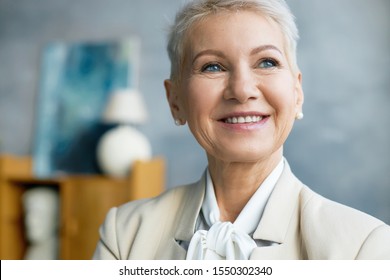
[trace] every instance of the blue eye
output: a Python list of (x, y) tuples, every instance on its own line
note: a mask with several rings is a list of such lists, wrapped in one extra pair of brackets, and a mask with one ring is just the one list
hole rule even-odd
[(209, 64), (205, 65), (202, 69), (202, 72), (219, 72), (223, 71), (222, 67), (218, 64), (214, 63), (213, 64)]
[(265, 59), (261, 61), (258, 66), (260, 68), (265, 68), (265, 69), (269, 68), (273, 68), (278, 66), (278, 64), (275, 60), (271, 59)]

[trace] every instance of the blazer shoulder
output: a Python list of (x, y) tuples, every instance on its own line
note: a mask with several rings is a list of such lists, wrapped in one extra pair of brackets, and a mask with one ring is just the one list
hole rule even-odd
[(325, 198), (311, 190), (306, 186), (304, 186), (301, 193), (301, 228), (304, 241), (309, 257), (316, 259), (355, 259), (364, 245), (370, 235), (377, 229), (381, 227), (389, 227), (383, 222), (365, 213), (347, 206)]
[(181, 186), (172, 188), (164, 192), (158, 196), (151, 198), (132, 201), (126, 203), (122, 205), (117, 208), (117, 217), (122, 220), (130, 217), (145, 217), (145, 215), (150, 216), (151, 211), (160, 213), (165, 212), (166, 208), (172, 207), (172, 204), (176, 205), (175, 201), (181, 201), (182, 197), (189, 191), (193, 184), (189, 184)]
[[(124, 204), (118, 207), (114, 207), (109, 210), (104, 221), (99, 230), (100, 238), (94, 255), (94, 259), (128, 259), (134, 243), (140, 243), (139, 239), (143, 236), (149, 235), (154, 232), (159, 228), (175, 219), (173, 212), (177, 213), (176, 209), (180, 206), (183, 198), (193, 185), (193, 184), (177, 187), (166, 191), (157, 197), (146, 199), (132, 201)], [(141, 242), (144, 247), (148, 246), (147, 242), (154, 243), (146, 238)]]

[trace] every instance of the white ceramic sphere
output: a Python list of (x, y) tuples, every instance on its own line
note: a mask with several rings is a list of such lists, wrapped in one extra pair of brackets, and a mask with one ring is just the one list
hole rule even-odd
[(151, 147), (147, 138), (140, 132), (130, 126), (122, 125), (108, 131), (102, 136), (97, 148), (97, 156), (99, 164), (103, 172), (114, 177), (127, 177), (135, 160), (150, 160), (151, 156)]

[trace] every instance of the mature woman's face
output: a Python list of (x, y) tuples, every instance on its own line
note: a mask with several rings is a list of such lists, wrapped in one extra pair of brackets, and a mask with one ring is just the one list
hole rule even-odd
[(185, 46), (185, 60), (180, 81), (177, 85), (167, 82), (167, 93), (173, 115), (188, 122), (190, 129), (197, 140), (210, 156), (229, 162), (253, 162), (266, 159), (279, 152), (292, 128), (296, 113), (301, 111), (303, 97), (299, 73), (293, 74), (287, 59), (283, 37), (278, 25), (255, 12), (243, 11), (235, 13), (228, 12), (210, 16), (193, 26), (189, 33)]

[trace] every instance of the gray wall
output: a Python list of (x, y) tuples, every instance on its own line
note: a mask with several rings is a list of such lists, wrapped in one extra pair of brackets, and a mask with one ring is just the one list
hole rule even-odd
[[(304, 120), (298, 123), (285, 146), (285, 154), (298, 177), (304, 182), (323, 195), (376, 216), (390, 223), (390, 111), (388, 107), (390, 103), (390, 0), (289, 0), (289, 4), (296, 15), (301, 35), (298, 60), (303, 74), (305, 97)], [(204, 154), (185, 127), (174, 127), (165, 98), (162, 80), (169, 76), (169, 64), (165, 50), (165, 27), (182, 1), (172, 0), (109, 0), (0, 0), (0, 152), (27, 155), (32, 153), (36, 99), (38, 90), (40, 49), (49, 41), (68, 40), (74, 41), (119, 38), (131, 34), (138, 34), (142, 41), (141, 71), (140, 88), (144, 95), (151, 115), (149, 123), (141, 129), (151, 140), (155, 155), (163, 155), (168, 162), (167, 179), (168, 187), (195, 180), (200, 176), (206, 164)]]

